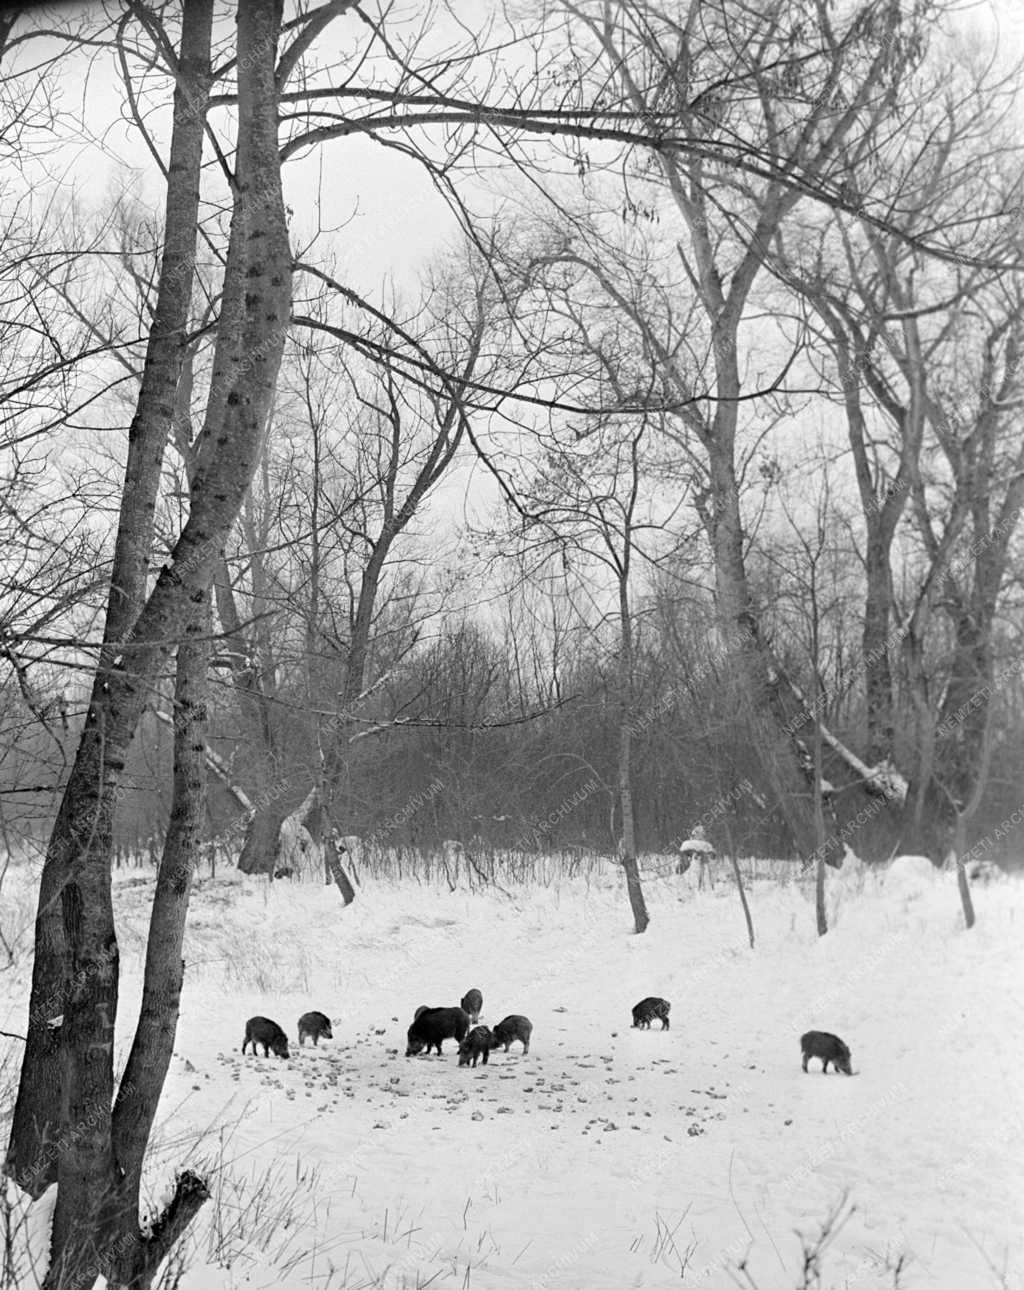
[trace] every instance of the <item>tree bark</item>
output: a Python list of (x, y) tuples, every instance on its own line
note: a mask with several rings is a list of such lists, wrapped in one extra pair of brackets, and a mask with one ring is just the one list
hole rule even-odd
[[(56, 1178), (60, 1078), (57, 1059), (63, 1035), (48, 1023), (62, 1012), (66, 989), (64, 916), (73, 920), (81, 892), (64, 892), (77, 862), (83, 862), (92, 845), (101, 853), (108, 851), (111, 803), (100, 805), (100, 787), (121, 769), (116, 759), (105, 765), (101, 715), (105, 708), (108, 669), (114, 665), (145, 601), (157, 493), (164, 450), (172, 425), (193, 284), (203, 138), (211, 78), (212, 0), (187, 0), (184, 6), (165, 210), (165, 238), (152, 331), (148, 344), (136, 411), (129, 431), (128, 454), (102, 651), (79, 756), (75, 794), (66, 791), (42, 876), (35, 930), (35, 948), (25, 1073), (19, 1085), (6, 1168), (31, 1195), (38, 1196)], [(114, 937), (107, 913), (102, 937)], [(116, 997), (96, 1000), (104, 1008), (116, 1005)], [(85, 963), (74, 965), (73, 973), (87, 971)]]
[(238, 864), (239, 871), (249, 874), (272, 874), (277, 864), (280, 850), (280, 833), (282, 824), (291, 812), (292, 804), (281, 797), (256, 797), (254, 813), (248, 824)]
[[(46, 969), (33, 977), (29, 1033), (18, 1096), (35, 1084), (46, 1092), (15, 1124), (9, 1156), (16, 1177), (36, 1196), (55, 1177), (58, 1185), (45, 1290), (87, 1290), (101, 1274), (117, 1272), (116, 1240), (123, 1218), (120, 1162), (116, 1159), (112, 1127), (114, 1032), (117, 1005), (118, 959), (110, 890), (112, 815), (129, 745), (162, 666), (194, 621), (258, 460), (288, 327), (291, 296), (291, 260), (281, 187), (274, 63), (281, 14), (276, 0), (247, 0), (238, 10), (239, 127), (233, 211), (211, 388), (198, 452), (188, 520), (124, 646), (99, 668), (83, 733), (48, 849), (41, 888), (36, 967), (46, 958)], [(165, 1215), (164, 1234), (173, 1233), (201, 1200), (202, 1189), (180, 1182), (175, 1209)], [(194, 39), (192, 24), (210, 20), (209, 0), (190, 0), (185, 9), (186, 35)], [(45, 1023), (57, 1013), (64, 1021), (51, 1031)], [(126, 492), (125, 509), (131, 514), (135, 499)]]
[(145, 1153), (174, 1044), (184, 972), (181, 953), (192, 879), (202, 837), (206, 799), (205, 738), (210, 615), (207, 602), (177, 653), (174, 704), (174, 785), (170, 821), (158, 872), (148, 937), (141, 1010), (132, 1047), (120, 1083), (112, 1121), (113, 1148), (120, 1176), (119, 1228), (115, 1247), (125, 1253), (119, 1260), (126, 1283), (132, 1284), (157, 1270), (153, 1258), (158, 1246), (139, 1236), (139, 1191)]
[(355, 890), (342, 864), (331, 830), (328, 831), (323, 841), (326, 870), (338, 888), (345, 906), (351, 904), (355, 899)]

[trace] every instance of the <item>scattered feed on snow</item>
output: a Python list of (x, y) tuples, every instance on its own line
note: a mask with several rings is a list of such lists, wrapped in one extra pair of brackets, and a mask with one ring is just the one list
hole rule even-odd
[[(651, 927), (633, 936), (619, 873), (517, 889), (513, 896), (367, 880), (348, 910), (315, 884), (219, 880), (196, 893), (186, 940), (187, 973), (177, 1043), (147, 1169), (148, 1194), (156, 1199), (179, 1166), (209, 1172), (214, 1192), (188, 1244), (182, 1290), (308, 1286), (500, 1290), (652, 1290), (683, 1283), (796, 1290), (809, 1246), (824, 1239), (822, 1284), (854, 1290), (892, 1290), (898, 1264), (900, 1290), (991, 1290), (1019, 1286), (1024, 1270), (1016, 1199), (1024, 1182), (1024, 1039), (1020, 1019), (1022, 885), (1012, 881), (977, 891), (978, 925), (965, 934), (952, 874), (919, 880), (912, 901), (872, 875), (829, 875), (829, 936), (816, 938), (811, 888), (797, 881), (776, 882), (767, 861), (751, 894), (759, 946), (750, 952), (734, 889), (697, 895), (684, 879), (649, 884)], [(449, 999), (466, 963), (475, 963), (495, 1017), (522, 1008), (538, 1025), (530, 1053), (492, 1049), (489, 1065), (459, 1069), (455, 1052), (404, 1060), (405, 1030), (417, 999)], [(336, 1018), (333, 1044), (293, 1050), (291, 1063), (243, 1060), (236, 1047), (238, 1015), (298, 1016), (313, 998)], [(117, 884), (116, 899), (124, 954), (118, 1041), (123, 1059), (138, 1002), (149, 888)], [(854, 1041), (860, 1079), (806, 1079), (794, 1058), (794, 1036), (820, 1019)], [(629, 1007), (655, 980), (675, 1002), (671, 1031), (623, 1027)], [(22, 1031), (30, 969), (25, 957), (4, 977), (0, 1029)], [(18, 1042), (3, 1039), (0, 1062), (17, 1063)]]

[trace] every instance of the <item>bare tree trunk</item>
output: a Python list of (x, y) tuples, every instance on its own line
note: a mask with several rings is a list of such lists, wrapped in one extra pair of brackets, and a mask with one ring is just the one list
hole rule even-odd
[(957, 812), (954, 839), (954, 852), (958, 889), (965, 920), (965, 926), (969, 930), (974, 926), (976, 919), (964, 858), (966, 851), (966, 832), (967, 820), (963, 812)]
[(254, 814), (248, 824), (241, 853), (238, 862), (238, 867), (241, 872), (249, 874), (272, 874), (277, 866), (281, 842), (281, 826), (291, 812), (291, 804), (281, 799), (256, 799)]
[(982, 602), (980, 595), (971, 606), (957, 605), (953, 612), (955, 640), (949, 678), (946, 685), (937, 725), (937, 759), (943, 769), (943, 779), (956, 801), (965, 803), (972, 794), (981, 764), (995, 683), (992, 641), (992, 622), (996, 607), (996, 594)]
[[(117, 1245), (125, 1220), (122, 1180), (131, 1170), (117, 1155), (113, 1129), (114, 1043), (119, 967), (111, 898), (111, 828), (114, 806), (129, 746), (155, 682), (174, 645), (191, 629), (258, 460), (288, 327), (291, 296), (291, 259), (280, 180), (275, 62), (280, 16), (277, 0), (248, 0), (238, 11), (238, 144), (232, 221), (213, 374), (186, 524), (122, 650), (100, 666), (83, 733), (47, 852), (37, 922), (37, 961), (47, 959), (46, 970), (33, 977), (29, 1032), (18, 1095), (36, 1085), (45, 1093), (15, 1125), (9, 1155), (16, 1176), (35, 1196), (54, 1178), (58, 1185), (45, 1290), (86, 1290), (107, 1273), (117, 1283), (123, 1251)], [(186, 1173), (153, 1234), (160, 1242), (175, 1238), (205, 1197), (201, 1183)], [(212, 7), (207, 0), (186, 3), (184, 40), (202, 45), (195, 28), (205, 29), (207, 44)], [(137, 1144), (142, 1108), (124, 1110), (118, 1129)], [(125, 492), (125, 509), (130, 514), (136, 500)], [(58, 1015), (63, 1020), (51, 1030), (45, 1023)], [(173, 414), (173, 390), (168, 390), (168, 415)]]
[[(826, 832), (824, 814), (823, 769), (823, 742), (820, 724), (815, 729), (814, 748), (814, 816), (817, 845), (815, 853), (816, 859), (816, 920), (818, 936), (827, 934), (828, 926), (825, 892), (826, 882), (826, 861), (828, 840)], [(822, 688), (817, 670), (817, 658), (815, 658), (815, 671), (819, 700)]]
[(827, 934), (828, 926), (825, 893), (828, 846), (824, 814), (823, 731), (825, 693), (820, 668), (820, 617), (817, 584), (817, 560), (821, 550), (820, 546), (812, 555), (810, 563), (809, 606), (811, 618), (811, 662), (815, 689), (814, 700), (815, 719), (813, 747), (814, 797), (814, 818), (816, 841), (816, 920), (818, 936)]
[(632, 628), (628, 590), (631, 534), (627, 531), (625, 538), (623, 560), (619, 573), (619, 608), (620, 630), (618, 674), (619, 724), (618, 790), (622, 820), (622, 862), (636, 934), (642, 934), (650, 924), (643, 892), (637, 862), (631, 767), (631, 757), (634, 686)]
[(862, 648), (864, 667), (867, 744), (866, 754), (871, 766), (892, 758), (894, 729), (892, 672), (890, 662), (890, 635), (892, 627), (891, 583), (888, 550), (869, 532), (866, 543), (865, 564), (866, 585), (862, 634)]
[(987, 785), (991, 752), (991, 729), (986, 708), (986, 719), (981, 735), (981, 746), (978, 766), (969, 800), (961, 805), (954, 797), (946, 785), (939, 785), (955, 811), (955, 825), (953, 847), (956, 867), (958, 888), (965, 919), (965, 926), (969, 930), (974, 926), (976, 919), (965, 862), (967, 852), (966, 839), (967, 827), (979, 808)]
[(324, 847), (325, 865), (328, 872), (338, 888), (345, 906), (351, 904), (355, 899), (355, 891), (341, 862), (333, 836), (333, 831), (328, 830), (323, 843)]
[[(19, 1085), (6, 1168), (31, 1195), (38, 1196), (56, 1178), (60, 1079), (57, 1059), (63, 1036), (49, 1021), (61, 1013), (68, 982), (64, 972), (66, 920), (76, 920), (77, 888), (68, 887), (75, 863), (83, 862), (92, 845), (108, 855), (111, 805), (99, 802), (105, 779), (103, 713), (106, 697), (107, 669), (115, 665), (145, 600), (157, 492), (164, 449), (172, 427), (176, 388), (181, 373), (193, 282), (203, 138), (211, 77), (210, 56), (213, 0), (185, 0), (165, 209), (165, 238), (155, 312), (135, 414), (129, 435), (127, 462), (102, 651), (76, 768), (81, 800), (76, 802), (68, 783), (40, 886), (25, 1073)], [(98, 1002), (109, 1009), (116, 1006), (116, 994)], [(116, 774), (121, 768), (115, 760), (109, 769)]]
[[(119, 1229), (115, 1239), (119, 1279), (133, 1290), (145, 1290), (178, 1234), (171, 1235), (166, 1222), (147, 1237), (139, 1236), (139, 1195), (143, 1161), (174, 1045), (184, 971), (181, 953), (192, 879), (200, 851), (206, 802), (205, 734), (210, 617), (208, 599), (188, 638), (178, 647), (174, 704), (174, 788), (169, 827), (160, 864), (150, 921), (140, 1016), (114, 1108), (112, 1127), (114, 1152), (120, 1170)], [(205, 1183), (194, 1175), (175, 1213), (175, 1223), (183, 1232), (208, 1195)]]
[(750, 911), (743, 881), (737, 858), (730, 844), (730, 859), (736, 881), (748, 933), (749, 944), (751, 949), (755, 949), (755, 935)]

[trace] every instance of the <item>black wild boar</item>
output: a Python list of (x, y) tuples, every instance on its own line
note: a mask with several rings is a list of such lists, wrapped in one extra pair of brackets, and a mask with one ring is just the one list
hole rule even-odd
[(279, 1057), (290, 1058), (286, 1034), (277, 1023), (265, 1017), (257, 1016), (247, 1020), (241, 1053), (245, 1054), (247, 1045), (251, 1043), (253, 1054), (257, 1056), (257, 1044), (263, 1045), (265, 1057), (272, 1051)]
[(447, 1038), (455, 1038), (459, 1044), (466, 1036), (470, 1023), (469, 1015), (460, 1008), (443, 1008), (428, 1008), (417, 1016), (408, 1030), (406, 1056), (416, 1055), (425, 1049), (429, 1053), (432, 1047), (436, 1047), (438, 1055), (442, 1055), (442, 1041)]
[(651, 996), (642, 1000), (632, 1009), (633, 1023), (633, 1028), (650, 1028), (652, 1020), (656, 1018), (660, 1020), (662, 1029), (670, 1029), (669, 1020), (670, 1003), (666, 999)]
[(475, 1069), (478, 1058), (482, 1057), (483, 1064), (488, 1064), (489, 1051), (494, 1044), (493, 1032), (486, 1026), (477, 1026), (471, 1029), (459, 1046), (459, 1066), (472, 1065)]
[(492, 1029), (492, 1048), (503, 1044), (505, 1053), (509, 1051), (511, 1043), (516, 1040), (523, 1042), (523, 1055), (529, 1054), (530, 1040), (533, 1027), (529, 1019), (521, 1015), (514, 1014), (506, 1017)]
[(421, 1015), (429, 1010), (428, 1005), (420, 1005), (416, 1010), (414, 1014), (414, 1020), (418, 1020)]
[(475, 1026), (478, 1021), (480, 1013), (482, 1009), (483, 997), (481, 991), (475, 988), (469, 990), (461, 1000), (461, 1007), (470, 1017), (472, 1024)]
[(827, 1073), (830, 1061), (835, 1069), (849, 1076), (853, 1074), (851, 1067), (851, 1053), (846, 1044), (837, 1036), (828, 1032), (810, 1031), (802, 1035), (800, 1041), (802, 1052), (802, 1069), (807, 1072), (809, 1058), (815, 1057), (821, 1060), (823, 1073)]
[(312, 1038), (314, 1046), (318, 1046), (318, 1040), (322, 1037), (328, 1039), (333, 1039), (331, 1023), (326, 1015), (318, 1011), (311, 1011), (301, 1016), (298, 1023), (298, 1040), (301, 1048), (306, 1037)]

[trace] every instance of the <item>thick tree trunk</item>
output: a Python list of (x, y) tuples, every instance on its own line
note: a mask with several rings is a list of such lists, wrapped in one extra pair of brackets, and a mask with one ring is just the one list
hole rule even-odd
[[(78, 751), (49, 846), (42, 883), (36, 956), (48, 959), (46, 970), (33, 978), (29, 1033), (18, 1095), (36, 1085), (48, 1094), (15, 1124), (9, 1156), (17, 1178), (37, 1194), (55, 1176), (58, 1185), (45, 1290), (87, 1290), (100, 1274), (117, 1272), (116, 1240), (124, 1218), (120, 1163), (115, 1158), (112, 1128), (114, 1032), (117, 1005), (118, 963), (110, 894), (110, 836), (114, 805), (130, 742), (162, 666), (194, 621), (258, 460), (288, 327), (291, 295), (291, 260), (281, 187), (274, 66), (281, 11), (275, 0), (247, 0), (238, 10), (238, 148), (231, 232), (210, 395), (199, 449), (187, 522), (123, 649), (99, 670)], [(160, 1229), (161, 1239), (172, 1237), (202, 1201), (203, 1187), (185, 1174)], [(210, 21), (209, 0), (193, 0), (185, 6), (186, 36), (192, 37), (191, 23)], [(48, 984), (56, 975), (62, 987), (55, 996)], [(54, 906), (58, 913), (56, 940), (51, 933)], [(64, 1020), (53, 1029), (45, 1024), (57, 1014)]]
[(281, 842), (281, 826), (293, 808), (293, 803), (280, 798), (257, 800), (254, 813), (248, 824), (238, 866), (241, 872), (251, 874), (272, 874), (277, 866)]
[[(193, 284), (203, 137), (211, 78), (210, 55), (213, 0), (185, 0), (165, 211), (165, 238), (153, 325), (146, 355), (136, 412), (129, 432), (128, 455), (100, 664), (75, 769), (76, 793), (69, 784), (55, 827), (40, 887), (25, 1072), (19, 1085), (6, 1168), (31, 1195), (38, 1195), (56, 1178), (60, 1081), (57, 1056), (63, 1039), (59, 1028), (50, 1024), (62, 1011), (69, 981), (65, 967), (65, 918), (75, 919), (80, 890), (64, 892), (76, 864), (85, 865), (90, 855), (107, 855), (113, 798), (112, 782), (120, 771), (118, 756), (106, 757), (107, 669), (125, 656), (118, 643), (127, 640), (146, 597), (155, 505), (164, 450), (172, 425)], [(112, 924), (101, 935), (111, 940), (110, 952), (116, 956)], [(95, 1003), (109, 1009), (115, 998), (99, 996)], [(75, 964), (72, 975), (86, 972), (85, 964)], [(110, 900), (99, 894), (101, 907)]]

